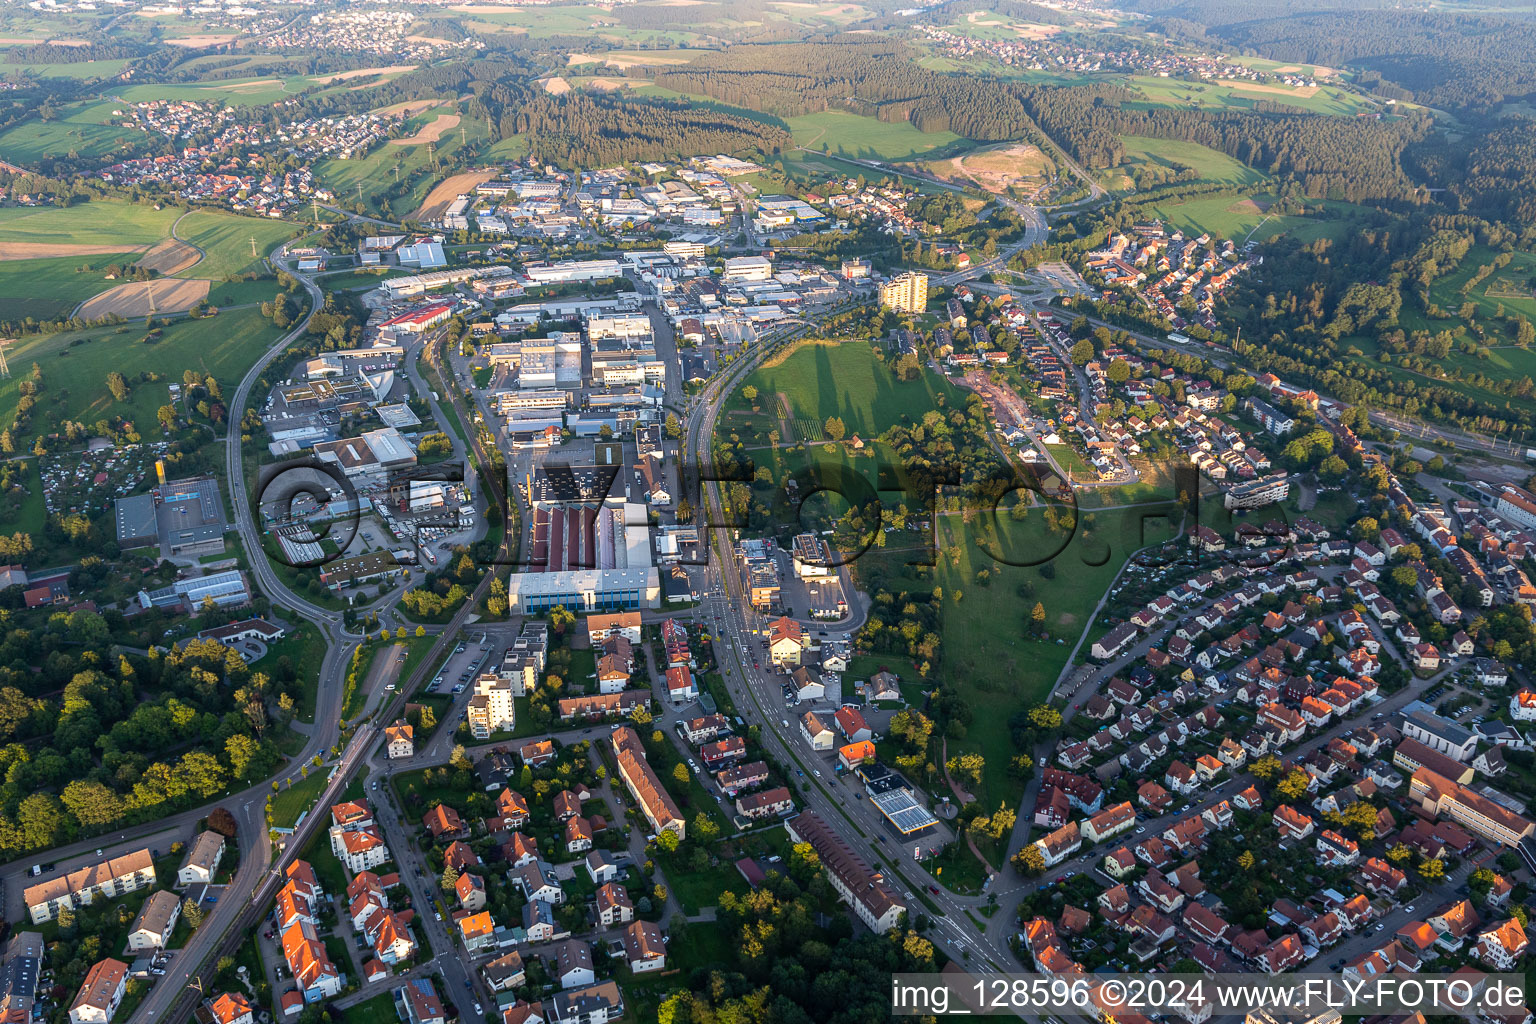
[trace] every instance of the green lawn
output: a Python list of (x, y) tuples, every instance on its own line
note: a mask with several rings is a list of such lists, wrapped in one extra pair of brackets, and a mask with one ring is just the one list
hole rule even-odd
[[(230, 311), (207, 319), (174, 321), (154, 342), (145, 344), (146, 333), (143, 322), (28, 338), (7, 348), (7, 357), (13, 367), (27, 368), (35, 361), (43, 370), (44, 382), (33, 410), (32, 434), (56, 432), (65, 418), (91, 424), (103, 417), (123, 416), (146, 434), (157, 431), (156, 410), (168, 400), (166, 384), (179, 381), (188, 367), (216, 377), (229, 392), (254, 361), (280, 334), (256, 309)], [(11, 422), (19, 396), (19, 384), (29, 375), (17, 371), (10, 379), (0, 380), (0, 421)], [(130, 386), (126, 401), (115, 401), (105, 385), (108, 372), (121, 371)], [(159, 375), (158, 382), (141, 379), (146, 372)]]
[(271, 795), (271, 823), (273, 827), (289, 828), (294, 826), (303, 812), (311, 807), (325, 789), (327, 782), (327, 772), (324, 768), (313, 770), (309, 776)]
[(284, 240), (294, 237), (298, 229), (294, 224), (268, 218), (252, 218), (224, 212), (199, 210), (188, 213), (177, 229), (178, 236), (204, 250), (204, 258), (177, 276), (185, 278), (209, 278), (217, 281), (258, 268), (263, 257)]
[(884, 122), (876, 118), (839, 111), (823, 111), (785, 119), (797, 145), (811, 150), (871, 160), (887, 160), (908, 159), (962, 142), (961, 137), (949, 132), (924, 133), (909, 122)]
[(9, 320), (29, 317), (40, 320), (68, 317), (78, 304), (119, 283), (105, 279), (102, 268), (112, 264), (131, 264), (139, 258), (138, 252), (124, 252), (115, 254), (0, 261), (0, 318)]
[[(70, 206), (14, 207), (0, 209), (0, 238), (7, 242), (25, 242), (51, 244), (65, 242), (78, 245), (110, 245), (130, 249), (150, 246), (168, 236), (170, 228), (180, 211), (169, 206), (158, 210), (149, 205), (107, 200), (74, 204)], [(0, 151), (6, 151), (6, 141), (0, 137)]]
[(399, 1019), (395, 1007), (392, 992), (386, 992), (355, 1004), (343, 1011), (343, 1018), (346, 1024), (398, 1024)]
[(1132, 136), (1121, 138), (1126, 156), (1121, 168), (1129, 170), (1140, 164), (1153, 164), (1165, 167), (1191, 167), (1200, 173), (1202, 180), (1234, 184), (1254, 184), (1262, 181), (1264, 176), (1256, 170), (1215, 150), (1196, 144), (1179, 141)]
[[(843, 418), (849, 437), (856, 433), (867, 440), (901, 421), (903, 416), (916, 418), (936, 406), (940, 397), (948, 408), (962, 407), (964, 395), (941, 378), (926, 373), (915, 382), (898, 381), (864, 341), (802, 345), (776, 365), (757, 369), (746, 381), (758, 389), (757, 407), (777, 416), (776, 393), (788, 396), (794, 420), (821, 423), (831, 416)], [(729, 406), (734, 412), (745, 413), (749, 410), (739, 391), (730, 399)]]

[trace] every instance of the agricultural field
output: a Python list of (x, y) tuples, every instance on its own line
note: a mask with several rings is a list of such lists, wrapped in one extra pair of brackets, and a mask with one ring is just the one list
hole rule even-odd
[[(203, 259), (176, 275), (185, 278), (204, 278), (218, 281), (256, 268), (267, 253), (284, 241), (295, 236), (298, 229), (293, 223), (267, 218), (254, 218), (216, 211), (194, 210), (181, 219), (176, 233), (183, 240), (203, 250)], [(252, 255), (253, 238), (256, 255)]]
[(1243, 80), (1186, 82), (1178, 79), (1149, 76), (1106, 76), (1104, 80), (1113, 81), (1139, 94), (1141, 98), (1128, 104), (1133, 107), (1172, 107), (1218, 109), (1253, 109), (1257, 102), (1265, 100), (1282, 103), (1315, 113), (1346, 116), (1353, 116), (1363, 111), (1379, 109), (1377, 105), (1350, 91), (1333, 86), (1289, 87), (1279, 84), (1252, 83)]
[(1125, 160), (1112, 173), (1118, 173), (1125, 180), (1116, 187), (1127, 187), (1130, 183), (1128, 177), (1138, 166), (1153, 165), (1169, 169), (1192, 168), (1201, 175), (1199, 180), (1240, 185), (1256, 184), (1264, 179), (1262, 173), (1220, 152), (1200, 145), (1178, 141), (1132, 136), (1126, 136), (1121, 139), (1125, 153)]
[(1065, 26), (1037, 24), (1003, 15), (992, 11), (972, 11), (947, 26), (948, 30), (956, 34), (975, 39), (1011, 41), (1032, 39), (1037, 40), (1049, 38), (1062, 32)]
[(65, 109), (69, 112), (58, 120), (46, 121), (31, 120), (0, 133), (0, 152), (7, 161), (28, 166), (35, 165), (48, 158), (66, 158), (72, 153), (82, 157), (103, 157), (142, 143), (145, 135), (132, 129), (108, 124), (105, 118), (110, 116), (111, 104), (91, 103)]
[(5, 72), (22, 69), (40, 79), (55, 78), (74, 79), (83, 81), (95, 79), (102, 80), (117, 77), (129, 63), (129, 59), (98, 60), (68, 63), (41, 64), (12, 62), (7, 58), (0, 67)]
[[(70, 247), (92, 246), (112, 252), (146, 249), (167, 236), (180, 211), (169, 207), (157, 209), (150, 205), (106, 200), (63, 207), (12, 207), (0, 209), (0, 258), (14, 258), (35, 249), (37, 256), (70, 255)], [(67, 250), (63, 252), (48, 252), (45, 247)]]
[[(259, 266), (261, 257), (297, 230), (290, 223), (217, 211), (183, 211), (107, 200), (68, 206), (0, 209), (0, 299), (9, 299), (5, 315), (43, 319), (73, 314), (95, 319), (111, 313), (129, 317), (183, 311), (208, 296), (211, 285)], [(113, 263), (140, 264), (166, 275), (152, 281), (116, 283), (106, 280), (101, 269)], [(173, 226), (183, 242), (171, 239)], [(258, 256), (250, 255), (253, 238)]]
[[(282, 334), (254, 309), (225, 312), (209, 319), (182, 319), (165, 326), (157, 338), (147, 341), (143, 323), (113, 326), (27, 338), (6, 348), (11, 366), (24, 370), (0, 382), (0, 421), (9, 423), (14, 416), (21, 381), (29, 377), (28, 369), (34, 361), (42, 369), (44, 384), (32, 413), (34, 435), (59, 431), (65, 419), (90, 424), (104, 417), (122, 416), (146, 430), (154, 427), (156, 410), (167, 401), (166, 383), (180, 381), (186, 368), (214, 375), (229, 391), (248, 368)], [(114, 401), (105, 384), (108, 372), (119, 371), (127, 380), (131, 391), (124, 402)], [(141, 379), (145, 373), (158, 375), (159, 382)]]
[(1240, 244), (1249, 239), (1264, 241), (1283, 234), (1306, 241), (1321, 237), (1340, 238), (1350, 229), (1349, 203), (1328, 203), (1329, 217), (1271, 216), (1267, 211), (1271, 200), (1266, 194), (1244, 198), (1227, 195), (1150, 203), (1143, 207), (1147, 214), (1162, 219), (1166, 224), (1187, 232), (1207, 232), (1215, 237), (1232, 239)]
[(18, 260), (0, 260), (0, 307), (6, 320), (30, 318), (44, 320), (65, 317), (80, 303), (111, 286), (104, 276), (102, 268), (112, 264), (130, 264), (138, 257), (135, 252)]
[[(375, 201), (382, 213), (404, 218), (410, 216), (423, 205), (431, 191), (441, 179), (432, 166), (434, 149), (439, 162), (466, 142), (473, 150), (488, 140), (484, 121), (469, 118), (458, 121), (432, 146), (383, 144), (360, 159), (328, 159), (315, 164), (315, 176), (336, 191), (339, 201), (351, 204), (361, 198)], [(413, 136), (442, 117), (459, 117), (455, 107), (435, 105), (425, 108), (415, 108), (405, 124), (405, 138)], [(498, 157), (515, 155), (504, 150), (496, 153)], [(395, 195), (397, 178), (403, 188)]]
[(808, 150), (868, 160), (894, 160), (909, 159), (953, 146), (963, 140), (951, 132), (924, 133), (908, 122), (884, 122), (875, 118), (838, 111), (823, 111), (784, 120), (798, 145)]
[(124, 88), (119, 94), (123, 100), (134, 102), (150, 100), (179, 100), (220, 102), (236, 106), (254, 106), (274, 103), (312, 83), (305, 77), (301, 76), (295, 80), (295, 87), (289, 88), (287, 79), (276, 77), (265, 77), (197, 83), (146, 84)]

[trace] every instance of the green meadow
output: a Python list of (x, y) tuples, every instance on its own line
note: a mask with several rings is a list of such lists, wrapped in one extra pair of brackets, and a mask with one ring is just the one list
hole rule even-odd
[[(10, 379), (0, 380), (0, 421), (9, 423), (14, 416), (21, 381), (30, 378), (27, 369), (35, 362), (42, 369), (44, 384), (32, 412), (34, 434), (54, 433), (65, 419), (92, 424), (99, 418), (120, 416), (135, 423), (142, 431), (154, 428), (156, 410), (167, 401), (166, 384), (180, 381), (186, 368), (215, 376), (228, 391), (280, 334), (255, 308), (222, 313), (209, 319), (179, 319), (164, 327), (160, 336), (149, 342), (143, 321), (80, 331), (30, 337), (7, 347), (7, 359), (17, 370)], [(131, 388), (126, 400), (118, 403), (106, 389), (106, 376), (114, 370), (123, 374)], [(140, 379), (146, 373), (158, 375), (158, 382)]]
[(136, 252), (105, 255), (71, 256), (29, 260), (0, 260), (0, 306), (4, 311), (3, 318), (18, 320), (29, 317), (39, 320), (68, 316), (75, 306), (116, 283), (105, 279), (102, 268), (112, 264), (132, 263), (139, 257)]

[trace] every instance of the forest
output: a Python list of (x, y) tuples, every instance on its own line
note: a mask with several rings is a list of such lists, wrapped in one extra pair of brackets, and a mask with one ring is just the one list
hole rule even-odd
[(871, 40), (737, 47), (704, 55), (682, 67), (661, 69), (631, 69), (630, 75), (654, 75), (655, 84), (675, 91), (705, 95), (722, 102), (784, 117), (837, 109), (892, 122), (908, 121), (924, 132), (949, 131), (975, 141), (1002, 141), (1026, 137), (1034, 127), (1020, 102), (1007, 85), (987, 79), (937, 74), (915, 63), (916, 54), (899, 41)]
[(1153, 25), (1172, 35), (1229, 47), (1275, 60), (1339, 67), (1348, 64), (1364, 68), (1406, 91), (1399, 95), (1389, 88), (1377, 90), (1384, 96), (1413, 100), (1434, 106), (1481, 113), (1507, 99), (1536, 93), (1536, 21), (1484, 13), (1384, 10), (1385, 4), (1359, 3), (1346, 5), (1311, 3), (1272, 5), (1197, 0), (1167, 6), (1143, 3), (1139, 7), (1161, 7), (1161, 20)]
[(1405, 146), (1424, 137), (1430, 122), (1420, 118), (1391, 122), (1281, 113), (1120, 108), (1120, 104), (1136, 99), (1133, 93), (1116, 86), (1073, 87), (1020, 86), (1018, 92), (1035, 121), (1086, 167), (1098, 169), (1119, 165), (1124, 155), (1121, 137), (1129, 135), (1171, 139), (1204, 145), (1271, 174), (1296, 178), (1307, 196), (1356, 200), (1378, 198), (1418, 200), (1423, 197), (1403, 172), (1401, 160)]
[(232, 650), (215, 641), (193, 641), (183, 649), (152, 650), (149, 656), (112, 654), (113, 622), (122, 615), (81, 610), (53, 612), (40, 626), (10, 610), (0, 611), (0, 755), (0, 855), (7, 858), (125, 824), (152, 820), (211, 798), (235, 780), (255, 781), (273, 772), (280, 756), (270, 735), (284, 731), (301, 689), (296, 669), (287, 657), (253, 670)]

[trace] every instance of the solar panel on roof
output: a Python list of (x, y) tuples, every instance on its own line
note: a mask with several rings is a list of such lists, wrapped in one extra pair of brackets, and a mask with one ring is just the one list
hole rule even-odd
[(917, 802), (907, 790), (897, 789), (871, 796), (870, 800), (901, 834), (905, 835), (931, 827), (937, 823), (937, 819)]

